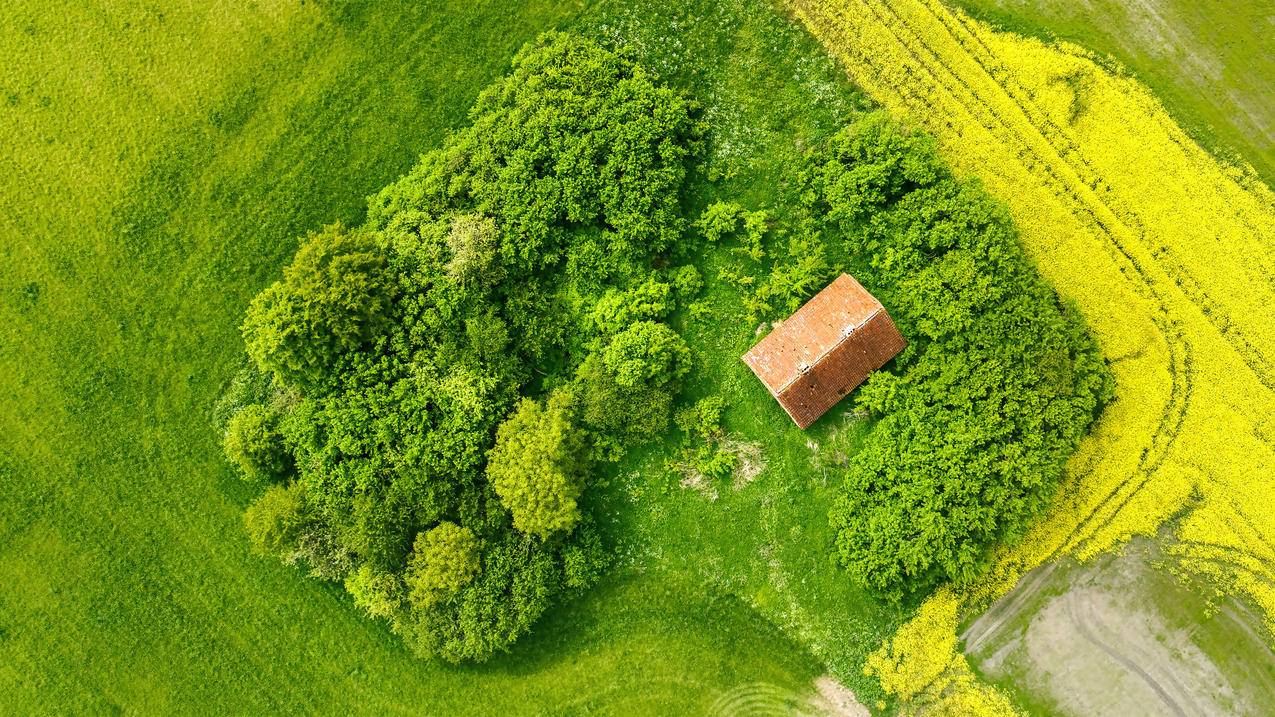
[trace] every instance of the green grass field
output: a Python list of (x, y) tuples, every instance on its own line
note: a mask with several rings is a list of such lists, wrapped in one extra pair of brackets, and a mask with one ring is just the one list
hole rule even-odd
[[(405, 2), (366, 13), (344, 3), (222, 4), (193, 0), (159, 11), (140, 3), (49, 8), (21, 0), (0, 26), (4, 95), (0, 129), (10, 148), (0, 160), (0, 319), (6, 327), (0, 357), (5, 402), (0, 410), (0, 711), (7, 713), (200, 712), (701, 713), (730, 691), (763, 682), (772, 701), (809, 692), (811, 679), (829, 668), (866, 699), (878, 694), (858, 666), (900, 617), (851, 588), (827, 558), (826, 489), (805, 440), (735, 358), (754, 340), (752, 324), (697, 327), (699, 345), (719, 349), (700, 374), (701, 392), (724, 389), (748, 402), (727, 415), (730, 429), (761, 444), (769, 469), (753, 484), (710, 501), (668, 478), (659, 446), (630, 457), (597, 500), (622, 559), (612, 575), (583, 599), (554, 611), (512, 654), (480, 667), (452, 668), (415, 659), (386, 628), (360, 614), (341, 590), (249, 553), (239, 516), (251, 493), (224, 464), (210, 409), (242, 358), (238, 326), (244, 307), (293, 252), (295, 236), (336, 219), (358, 223), (366, 195), (395, 178), (463, 119), (477, 91), (502, 72), (518, 47), (544, 29), (567, 26), (605, 40), (622, 39), (667, 80), (694, 93), (714, 128), (706, 167), (723, 181), (696, 176), (688, 200), (691, 212), (717, 198), (770, 203), (785, 167), (803, 147), (846, 122), (861, 101), (818, 47), (761, 1), (620, 4)], [(808, 437), (852, 447), (863, 426), (828, 419)], [(716, 289), (711, 300), (730, 303), (734, 295)]]
[(1118, 60), (1150, 87), (1178, 122), (1200, 142), (1224, 158), (1238, 157), (1253, 166), (1268, 184), (1275, 184), (1275, 88), (1270, 79), (1275, 76), (1275, 1), (1198, 3), (1187, 0), (1152, 0), (1138, 3), (1121, 0), (954, 0), (957, 5), (994, 24), (1024, 34), (1068, 40)]

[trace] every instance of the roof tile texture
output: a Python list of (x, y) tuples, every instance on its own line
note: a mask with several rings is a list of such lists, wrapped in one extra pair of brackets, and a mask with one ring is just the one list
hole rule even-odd
[(882, 305), (851, 276), (842, 274), (745, 354), (743, 359), (800, 428), (806, 428), (903, 349), (906, 343)]

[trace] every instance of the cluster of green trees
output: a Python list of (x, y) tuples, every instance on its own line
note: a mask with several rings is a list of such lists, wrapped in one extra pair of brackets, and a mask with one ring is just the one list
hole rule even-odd
[[(809, 153), (798, 177), (799, 201), (775, 218), (728, 201), (709, 205), (692, 226), (683, 221), (679, 194), (701, 133), (694, 105), (627, 59), (579, 37), (549, 33), (517, 54), (511, 74), (481, 93), (466, 127), (369, 201), (367, 221), (357, 228), (332, 225), (305, 238), (282, 277), (253, 300), (242, 327), (250, 363), (220, 403), (227, 457), (246, 478), (267, 486), (244, 516), (254, 548), (344, 584), (358, 605), (388, 622), (417, 652), (454, 661), (483, 659), (515, 642), (555, 600), (594, 583), (609, 559), (583, 500), (601, 464), (669, 431), (693, 353), (671, 319), (703, 312), (694, 248), (718, 243), (744, 263), (714, 280), (735, 278), (749, 312), (771, 319), (788, 314), (845, 269), (883, 300), (910, 344), (858, 392), (857, 402), (877, 417), (864, 448), (852, 458), (831, 516), (839, 559), (860, 582), (893, 596), (976, 575), (994, 542), (1017, 534), (1050, 497), (1066, 459), (1112, 392), (1111, 378), (1081, 320), (1039, 279), (1018, 244), (1009, 219), (977, 186), (952, 178), (925, 139), (872, 114)], [(723, 401), (713, 396), (675, 413), (688, 442), (680, 463), (716, 480), (733, 471), (740, 457), (721, 448)]]
[(245, 477), (269, 485), (244, 518), (255, 549), (305, 566), (317, 577), (342, 581), (359, 605), (390, 623), (419, 653), (454, 660), (481, 660), (513, 643), (557, 598), (594, 583), (608, 558), (581, 500), (598, 461), (617, 459), (628, 446), (667, 431), (681, 382), (690, 365), (690, 349), (667, 319), (702, 287), (695, 268), (676, 264), (684, 227), (678, 197), (699, 132), (693, 105), (628, 60), (582, 38), (550, 33), (517, 54), (511, 74), (480, 94), (469, 123), (398, 181), (371, 198), (366, 224), (352, 229), (334, 225), (305, 238), (283, 277), (253, 300), (242, 326), (251, 366), (224, 397), (226, 455)]
[(995, 542), (1018, 535), (1051, 498), (1066, 460), (1114, 390), (1110, 374), (1080, 317), (1041, 280), (1020, 246), (1008, 214), (977, 185), (953, 178), (940, 162), (927, 138), (900, 128), (881, 115), (870, 115), (837, 134), (828, 144), (811, 152), (802, 173), (802, 222), (806, 236), (817, 236), (889, 310), (910, 345), (886, 370), (877, 372), (857, 393), (857, 403), (878, 417), (863, 449), (852, 457), (841, 493), (830, 514), (840, 561), (863, 583), (893, 596), (918, 590), (943, 580), (966, 580), (978, 574)]

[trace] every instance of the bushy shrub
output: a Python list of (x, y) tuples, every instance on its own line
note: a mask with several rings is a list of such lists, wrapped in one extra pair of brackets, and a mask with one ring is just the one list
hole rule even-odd
[(710, 481), (717, 481), (732, 475), (739, 466), (741, 459), (738, 454), (730, 451), (717, 449), (711, 446), (706, 446), (701, 450), (697, 452), (692, 467)]
[(666, 325), (650, 321), (639, 321), (631, 325), (612, 339), (602, 353), (602, 365), (618, 385), (625, 388), (635, 388), (643, 386), (661, 387), (684, 376), (690, 370), (690, 350), (682, 337)]
[(280, 281), (274, 283), (253, 300), (242, 327), (249, 355), (263, 371), (272, 371), (283, 383), (309, 390), (330, 379), (330, 372), (343, 352), (357, 348), (370, 338), (384, 318), (390, 303), (389, 282), (384, 273), (385, 260), (366, 232), (347, 232), (339, 225), (332, 225), (306, 238)]
[(726, 405), (722, 396), (714, 395), (702, 399), (678, 412), (676, 418), (677, 427), (684, 432), (706, 439), (712, 439), (722, 432), (721, 422)]
[(277, 417), (285, 413), (293, 402), (295, 397), (278, 383), (271, 373), (262, 371), (250, 360), (244, 357), (240, 370), (235, 373), (214, 405), (213, 414), (213, 424), (224, 432), (232, 417), (246, 407), (255, 404), (260, 404)]
[(544, 538), (558, 531), (570, 531), (579, 518), (578, 499), (583, 489), (585, 463), (584, 436), (574, 424), (574, 395), (561, 390), (551, 395), (544, 405), (530, 399), (523, 399), (510, 418), (500, 425), (486, 470), (487, 477), (504, 505), (510, 510), (516, 529)]
[(405, 578), (411, 602), (417, 606), (428, 607), (455, 594), (473, 579), (479, 568), (479, 542), (472, 531), (449, 521), (444, 521), (428, 531), (420, 533), (416, 540)]
[(766, 211), (748, 211), (739, 203), (719, 201), (707, 207), (696, 222), (696, 226), (708, 242), (717, 243), (728, 237), (738, 234), (742, 237), (744, 252), (754, 260), (760, 260), (764, 257), (763, 240), (770, 218)]
[(252, 547), (259, 554), (286, 557), (291, 555), (300, 544), (301, 537), (310, 522), (302, 492), (298, 486), (287, 486), (275, 485), (270, 487), (248, 507), (244, 515), (245, 524)]
[(680, 380), (690, 369), (690, 350), (681, 336), (664, 324), (640, 320), (613, 337), (600, 352), (589, 355), (579, 369), (577, 376), (581, 404), (580, 415), (582, 423), (590, 430), (595, 455), (613, 460), (623, 455), (623, 444), (652, 441), (667, 430)]
[(967, 580), (978, 574), (995, 542), (1017, 535), (1053, 494), (1067, 459), (1112, 391), (1111, 377), (1082, 322), (1033, 271), (1003, 210), (975, 185), (951, 178), (936, 158), (928, 140), (875, 115), (849, 127), (809, 157), (804, 179), (804, 207), (808, 226), (846, 243), (855, 276), (886, 305), (910, 345), (887, 372), (877, 372), (857, 394), (859, 404), (879, 417), (863, 449), (851, 459), (841, 493), (830, 513), (840, 560), (860, 582), (892, 596), (921, 589), (941, 580)]
[(751, 293), (749, 300), (753, 321), (764, 315), (788, 315), (795, 311), (811, 296), (827, 285), (836, 275), (826, 247), (817, 233), (802, 232), (790, 238), (783, 253), (776, 252), (777, 258), (770, 273)]
[(345, 588), (351, 595), (355, 604), (372, 616), (389, 620), (396, 620), (402, 617), (407, 604), (407, 589), (401, 577), (393, 572), (379, 571), (367, 563), (348, 574), (345, 580)]
[(694, 298), (703, 288), (703, 277), (695, 266), (687, 264), (679, 267), (671, 272), (671, 283), (674, 295), (680, 302), (684, 304)]
[(506, 649), (511, 642), (529, 629), (563, 588), (560, 556), (546, 547), (529, 545), (525, 536), (507, 532), (482, 552), (480, 568), (472, 580), (450, 597), (427, 605), (417, 604), (407, 619), (400, 623), (400, 629), (411, 646), (422, 656), (438, 656), (452, 662), (467, 660), (482, 661), (498, 650)]
[(609, 562), (608, 555), (596, 530), (587, 524), (577, 529), (572, 540), (561, 547), (564, 586), (571, 589), (582, 589), (591, 586), (601, 577), (602, 571)]
[(223, 449), (230, 462), (240, 469), (241, 474), (248, 480), (277, 480), (287, 475), (292, 466), (292, 458), (277, 427), (278, 418), (260, 404), (249, 404), (233, 415), (228, 422), (223, 442)]
[(646, 281), (626, 291), (612, 289), (606, 292), (598, 301), (593, 310), (593, 321), (598, 331), (606, 335), (618, 334), (639, 321), (657, 321), (668, 316), (674, 307), (672, 287), (668, 284), (651, 277)]
[(613, 372), (605, 366), (599, 354), (591, 354), (581, 365), (578, 376), (581, 395), (581, 420), (588, 430), (597, 455), (617, 460), (623, 453), (623, 445), (627, 443), (640, 443), (653, 440), (667, 430), (671, 419), (673, 404), (673, 392), (667, 388), (642, 384), (634, 386), (624, 386), (617, 382)]
[(296, 547), (290, 554), (283, 556), (285, 561), (291, 564), (303, 564), (308, 567), (310, 576), (320, 579), (331, 581), (342, 581), (354, 566), (355, 555), (330, 527), (316, 518), (309, 521), (301, 532)]
[(874, 213), (911, 191), (949, 178), (934, 152), (932, 139), (925, 135), (902, 128), (883, 113), (873, 113), (848, 126), (807, 157), (805, 201), (823, 212), (823, 218), (845, 231), (853, 232)]

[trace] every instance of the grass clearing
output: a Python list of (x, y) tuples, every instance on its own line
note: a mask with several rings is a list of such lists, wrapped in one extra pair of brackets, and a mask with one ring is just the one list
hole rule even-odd
[[(881, 696), (875, 682), (861, 674), (862, 661), (905, 613), (854, 587), (828, 557), (833, 536), (826, 517), (834, 492), (821, 461), (833, 452), (817, 449), (834, 445), (844, 453), (856, 450), (869, 425), (842, 406), (806, 431), (799, 431), (739, 358), (757, 339), (757, 327), (740, 301), (739, 288), (718, 276), (737, 262), (730, 244), (707, 249), (699, 263), (714, 322), (684, 318), (678, 329), (698, 354), (699, 365), (687, 382), (691, 399), (718, 394), (728, 399), (724, 425), (732, 439), (746, 444), (765, 468), (750, 480), (723, 479), (710, 484), (712, 500), (703, 491), (681, 486), (681, 476), (665, 464), (678, 448), (677, 438), (633, 452), (617, 468), (594, 511), (620, 547), (623, 569), (645, 570), (657, 565), (689, 578), (711, 592), (737, 595), (818, 659), (866, 703)], [(729, 200), (785, 218), (791, 170), (805, 149), (836, 131), (860, 112), (864, 102), (829, 59), (819, 54), (816, 43), (763, 3), (703, 1), (672, 7), (655, 3), (611, 5), (596, 23), (600, 37), (624, 38), (622, 44), (675, 85), (691, 88), (711, 122), (703, 171), (692, 179), (686, 215), (694, 217), (714, 201)]]
[(1041, 273), (1084, 313), (1117, 377), (1117, 397), (1072, 460), (1069, 478), (1049, 514), (1015, 547), (1002, 550), (996, 576), (966, 604), (978, 607), (1009, 587), (1028, 569), (1060, 555), (1094, 556), (1136, 534), (1152, 535), (1165, 520), (1185, 510), (1176, 544), (1186, 567), (1211, 577), (1220, 589), (1245, 592), (1261, 606), (1270, 625), (1275, 606), (1271, 569), (1275, 531), (1270, 509), (1275, 497), (1264, 477), (1275, 467), (1275, 440), (1268, 417), (1275, 412), (1275, 331), (1267, 308), (1275, 298), (1270, 237), (1275, 236), (1275, 197), (1251, 170), (1220, 163), (1194, 143), (1147, 90), (1127, 76), (1112, 74), (1086, 50), (998, 32), (933, 0), (830, 2), (796, 0), (790, 4), (865, 91), (895, 113), (909, 118), (938, 137), (942, 154), (960, 174), (979, 177), (988, 189), (1006, 202)]
[[(160, 12), (140, 4), (74, 7), (55, 14), (36, 2), (21, 2), (0, 30), (8, 105), (0, 115), (0, 132), (10, 139), (0, 178), (0, 314), (7, 328), (0, 359), (8, 399), (0, 413), (0, 536), (0, 709), (7, 712), (441, 712), (701, 712), (741, 685), (765, 684), (769, 695), (807, 695), (824, 662), (863, 697), (877, 694), (859, 664), (900, 617), (852, 589), (827, 560), (826, 491), (806, 440), (843, 442), (850, 451), (862, 427), (852, 418), (828, 419), (809, 436), (797, 431), (737, 358), (754, 338), (752, 325), (699, 327), (701, 346), (721, 353), (702, 369), (703, 388), (738, 395), (726, 421), (738, 435), (763, 437), (766, 472), (711, 504), (667, 477), (658, 448), (633, 455), (604, 498), (624, 560), (607, 583), (548, 617), (511, 656), (477, 668), (450, 668), (413, 659), (394, 636), (358, 612), (341, 591), (249, 554), (239, 515), (250, 494), (225, 464), (208, 414), (243, 351), (237, 327), (247, 302), (293, 253), (295, 237), (335, 219), (357, 224), (368, 193), (394, 179), (463, 118), (477, 91), (506, 69), (512, 52), (543, 29), (566, 25), (604, 39), (625, 39), (646, 63), (699, 98), (715, 127), (707, 173), (691, 187), (688, 214), (719, 197), (765, 206), (800, 149), (842, 126), (862, 102), (815, 42), (759, 1), (587, 5), (570, 3), (381, 5), (374, 14), (343, 3), (232, 5), (190, 1)], [(709, 300), (730, 303), (734, 295), (718, 287)]]

